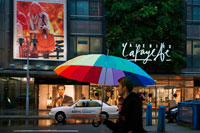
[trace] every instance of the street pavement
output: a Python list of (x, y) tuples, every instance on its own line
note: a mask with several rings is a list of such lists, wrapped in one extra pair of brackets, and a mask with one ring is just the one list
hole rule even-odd
[[(72, 133), (76, 132), (81, 133), (113, 133), (104, 125), (100, 125), (100, 127), (96, 128), (92, 126), (91, 121), (87, 120), (69, 120), (65, 123), (57, 123), (53, 120), (25, 120), (4, 120), (0, 119), (0, 132), (3, 133), (11, 133), (16, 132), (20, 133), (25, 132), (49, 132), (47, 133), (54, 132), (68, 132)], [(193, 130), (190, 128), (178, 125), (175, 123), (166, 123), (166, 133), (174, 133), (200, 133), (200, 130)], [(144, 128), (150, 133), (157, 133), (157, 126), (156, 122), (153, 122), (153, 126), (145, 126), (145, 120), (144, 122)]]

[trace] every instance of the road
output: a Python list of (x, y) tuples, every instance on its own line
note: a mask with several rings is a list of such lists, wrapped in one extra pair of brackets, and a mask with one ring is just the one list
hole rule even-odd
[(85, 124), (81, 124), (84, 122), (80, 121), (76, 121), (74, 124), (75, 121), (73, 121), (66, 123), (57, 123), (52, 120), (27, 120), (29, 121), (21, 120), (0, 120), (0, 129), (1, 133), (11, 133), (16, 132), (20, 133), (25, 132), (49, 132), (47, 133), (54, 132), (61, 132), (76, 133), (74, 132), (83, 133), (111, 133), (111, 131), (103, 125), (102, 125), (97, 128), (93, 127), (92, 124), (88, 123), (88, 121), (87, 120)]
[[(53, 120), (48, 120), (50, 119), (44, 120), (4, 120), (0, 119), (0, 132), (3, 133), (11, 133), (36, 132), (34, 133), (41, 132), (47, 132), (49, 133), (54, 132), (73, 133), (112, 133), (106, 126), (102, 125), (99, 126), (101, 127), (96, 128), (92, 126), (91, 121), (85, 120), (69, 120), (65, 123), (57, 123)], [(175, 123), (165, 123), (166, 125), (166, 132), (169, 133), (199, 133), (200, 131), (200, 130), (193, 130), (187, 127), (182, 126), (178, 125)], [(144, 128), (151, 133), (156, 133), (157, 129), (157, 122), (153, 123), (153, 126), (145, 126), (145, 121), (144, 123)]]

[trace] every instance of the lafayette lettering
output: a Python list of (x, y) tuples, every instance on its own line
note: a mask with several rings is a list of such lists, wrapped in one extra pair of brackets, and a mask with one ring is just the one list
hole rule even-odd
[[(168, 49), (165, 48), (165, 44), (163, 43), (159, 44), (161, 45), (156, 45), (156, 48), (153, 48), (149, 50), (144, 50), (145, 46), (143, 43), (143, 47), (141, 44), (135, 44), (135, 50), (132, 50), (131, 51), (127, 48), (131, 48), (133, 49), (132, 44), (127, 45), (129, 44), (127, 43), (123, 43), (122, 45), (123, 49), (122, 52), (122, 56), (127, 58), (131, 61), (135, 61), (135, 62), (139, 61), (143, 61), (143, 64), (145, 64), (149, 61), (157, 61), (157, 60), (160, 56), (160, 60), (161, 62), (166, 61), (171, 61), (169, 53), (169, 49), (171, 49), (171, 45), (168, 46)], [(149, 48), (153, 47), (152, 46), (150, 43)], [(139, 58), (142, 57), (141, 56), (146, 58)], [(131, 52), (126, 52), (126, 51), (130, 51)]]

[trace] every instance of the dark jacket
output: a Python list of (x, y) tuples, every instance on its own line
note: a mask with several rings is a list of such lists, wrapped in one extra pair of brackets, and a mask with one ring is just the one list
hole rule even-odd
[(103, 124), (105, 124), (109, 129), (113, 131), (113, 133), (119, 133), (119, 118), (115, 124), (114, 122), (109, 120), (105, 120)]
[(143, 133), (146, 131), (143, 129), (142, 112), (142, 102), (138, 95), (135, 93), (130, 93), (124, 101), (121, 112), (119, 114), (119, 119), (117, 123), (113, 123), (112, 121), (106, 120), (104, 123), (107, 127), (117, 133), (117, 132), (122, 133), (126, 133), (130, 131), (133, 131), (133, 133)]
[[(61, 106), (63, 106), (63, 104), (72, 104), (73, 102), (73, 101), (72, 97), (65, 95), (64, 94), (63, 102), (62, 100)], [(54, 108), (56, 106), (56, 102), (62, 97), (57, 97), (55, 100)]]

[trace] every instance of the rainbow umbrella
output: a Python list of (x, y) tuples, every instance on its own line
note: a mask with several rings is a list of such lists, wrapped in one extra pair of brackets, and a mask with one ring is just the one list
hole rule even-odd
[(137, 86), (152, 85), (156, 83), (148, 74), (137, 65), (133, 63), (128, 60), (113, 56), (109, 56), (101, 54), (92, 54), (88, 55), (84, 55), (76, 57), (60, 65), (56, 68), (54, 70), (57, 74), (66, 78), (83, 82), (93, 83), (97, 84), (108, 85), (118, 85), (118, 79), (119, 79), (126, 76), (130, 78), (136, 87)]

